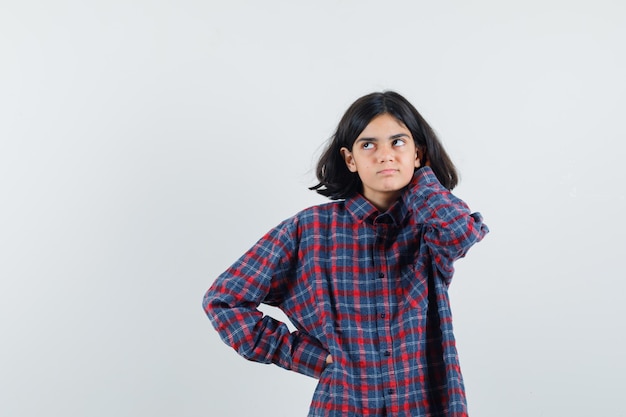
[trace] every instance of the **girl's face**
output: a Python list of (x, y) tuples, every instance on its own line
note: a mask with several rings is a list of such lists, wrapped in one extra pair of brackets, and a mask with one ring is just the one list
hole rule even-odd
[(363, 196), (381, 211), (386, 211), (400, 195), (402, 189), (411, 181), (415, 168), (420, 166), (417, 150), (411, 133), (405, 125), (389, 114), (382, 114), (371, 120), (355, 141), (351, 151), (345, 147), (341, 148), (341, 153), (349, 170), (358, 174), (363, 184)]

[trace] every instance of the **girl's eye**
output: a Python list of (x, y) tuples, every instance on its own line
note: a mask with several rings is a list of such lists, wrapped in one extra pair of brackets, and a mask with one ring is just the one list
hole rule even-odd
[(374, 146), (375, 145), (371, 142), (367, 142), (362, 145), (362, 148), (366, 150), (368, 149), (372, 149)]
[(396, 139), (393, 141), (393, 145), (396, 146), (404, 146), (406, 144), (405, 140), (401, 139)]

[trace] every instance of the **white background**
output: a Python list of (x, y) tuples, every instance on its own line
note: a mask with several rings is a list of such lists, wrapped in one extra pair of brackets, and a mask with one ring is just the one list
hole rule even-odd
[(315, 1), (4, 1), (0, 3), (0, 413), (4, 416), (305, 416), (316, 381), (276, 367), (247, 362), (221, 341), (201, 309), (202, 296), (214, 278), (270, 228), (305, 207), (326, 201), (306, 188), (315, 184), (314, 163), (349, 103), (371, 91), (394, 89), (406, 96), (435, 128), (463, 176), (455, 193), (483, 215), (492, 232), (459, 263), (451, 290), (456, 332), (471, 414), (480, 417), (577, 416), (626, 416), (624, 400), (626, 288), (624, 277), (626, 190), (624, 155), (626, 99), (626, 4), (621, 1)]

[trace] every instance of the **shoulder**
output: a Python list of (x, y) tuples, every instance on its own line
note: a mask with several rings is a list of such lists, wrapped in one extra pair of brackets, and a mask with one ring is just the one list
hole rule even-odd
[(304, 217), (315, 214), (328, 214), (339, 213), (345, 210), (345, 200), (339, 200), (337, 201), (332, 201), (312, 206), (301, 211), (296, 215)]
[(345, 226), (349, 221), (349, 215), (346, 210), (344, 201), (333, 201), (306, 208), (284, 220), (266, 234), (262, 240), (273, 242), (282, 246), (289, 247), (292, 245), (306, 245), (314, 242), (322, 236), (332, 235), (334, 231)]
[(333, 201), (317, 205), (311, 206), (302, 210), (281, 223), (285, 227), (299, 229), (319, 228), (332, 223), (337, 220), (338, 217), (345, 215), (346, 211), (345, 203), (342, 199), (341, 201)]
[(327, 203), (311, 206), (300, 211), (290, 217), (285, 219), (270, 230), (267, 234), (270, 235), (281, 235), (295, 232), (303, 226), (306, 226), (312, 224), (323, 224), (339, 215), (345, 212), (345, 201), (333, 201)]

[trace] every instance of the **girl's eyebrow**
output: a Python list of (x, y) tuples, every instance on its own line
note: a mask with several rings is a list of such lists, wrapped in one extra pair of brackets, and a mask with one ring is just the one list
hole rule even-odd
[(390, 137), (390, 139), (396, 139), (404, 137), (409, 137), (409, 135), (405, 133), (399, 133)]

